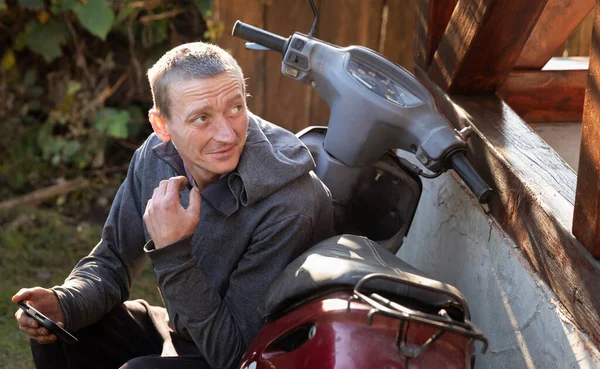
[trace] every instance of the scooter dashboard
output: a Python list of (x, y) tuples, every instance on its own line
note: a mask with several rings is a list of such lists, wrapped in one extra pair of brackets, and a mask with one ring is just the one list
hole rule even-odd
[(345, 67), (347, 73), (362, 86), (384, 99), (398, 106), (405, 108), (414, 107), (423, 104), (420, 99), (405, 88), (399, 83), (382, 72), (354, 58), (348, 58)]

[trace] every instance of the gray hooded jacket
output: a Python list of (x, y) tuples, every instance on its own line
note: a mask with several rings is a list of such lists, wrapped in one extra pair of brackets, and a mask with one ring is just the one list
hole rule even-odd
[[(329, 191), (313, 173), (314, 163), (308, 150), (293, 134), (250, 114), (247, 140), (236, 170), (202, 191), (201, 220), (193, 235), (161, 249), (154, 249), (142, 218), (146, 204), (161, 180), (185, 174), (183, 162), (171, 142), (163, 143), (153, 133), (134, 154), (128, 173), (115, 198), (99, 244), (77, 264), (63, 285), (54, 287), (66, 317), (66, 328), (75, 331), (96, 321), (128, 297), (131, 284), (141, 272), (147, 256), (152, 260), (155, 276), (173, 327), (183, 337), (194, 341), (203, 356), (213, 368), (232, 368), (238, 363), (245, 349), (258, 332), (262, 322), (256, 308), (266, 288), (288, 263), (316, 242), (332, 235), (333, 213)], [(182, 206), (187, 207), (190, 187), (181, 193)]]

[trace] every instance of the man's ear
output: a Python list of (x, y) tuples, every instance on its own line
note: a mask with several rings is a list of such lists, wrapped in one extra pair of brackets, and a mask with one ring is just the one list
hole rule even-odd
[(154, 107), (148, 113), (149, 120), (151, 124), (154, 131), (159, 139), (160, 139), (164, 142), (167, 142), (171, 140), (170, 134), (168, 133), (166, 125), (167, 125), (167, 121), (165, 117)]

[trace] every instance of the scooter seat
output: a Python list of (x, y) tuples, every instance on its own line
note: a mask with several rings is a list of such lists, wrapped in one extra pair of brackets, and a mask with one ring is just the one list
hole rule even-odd
[[(383, 247), (368, 238), (354, 235), (340, 235), (325, 240), (312, 247), (297, 258), (277, 277), (268, 289), (259, 310), (264, 318), (274, 318), (310, 300), (338, 291), (352, 291), (357, 283), (364, 277), (373, 273), (381, 273), (413, 281), (423, 277), (424, 284), (431, 286), (431, 282), (443, 289), (451, 286), (433, 280), (417, 269), (405, 262)], [(370, 292), (376, 292), (391, 299), (399, 299), (403, 302), (416, 303), (422, 306), (453, 308), (455, 313), (459, 310), (460, 320), (464, 319), (464, 312), (454, 300), (446, 294), (415, 286), (383, 280), (372, 280), (365, 286)]]

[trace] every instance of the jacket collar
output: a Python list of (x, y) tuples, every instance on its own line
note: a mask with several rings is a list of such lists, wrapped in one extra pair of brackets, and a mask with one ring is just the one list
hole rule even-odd
[[(233, 174), (230, 173), (201, 191), (202, 198), (216, 211), (223, 216), (229, 217), (232, 214), (239, 208), (239, 200), (234, 194), (229, 185), (229, 177)], [(186, 176), (185, 168), (181, 157), (172, 142), (162, 142), (153, 147), (153, 151), (155, 155), (175, 170), (176, 174)], [(188, 183), (188, 190), (193, 187)]]

